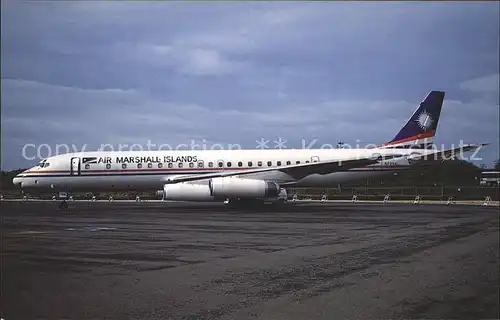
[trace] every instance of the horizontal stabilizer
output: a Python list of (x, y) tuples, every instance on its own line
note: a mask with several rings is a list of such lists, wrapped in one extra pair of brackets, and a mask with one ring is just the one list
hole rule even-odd
[(461, 158), (465, 152), (475, 151), (489, 144), (487, 143), (482, 143), (480, 144), (472, 144), (464, 145), (454, 148), (443, 150), (430, 150), (423, 155), (419, 154), (410, 155), (407, 160), (412, 164), (426, 163), (428, 161), (441, 161), (450, 160), (454, 159)]

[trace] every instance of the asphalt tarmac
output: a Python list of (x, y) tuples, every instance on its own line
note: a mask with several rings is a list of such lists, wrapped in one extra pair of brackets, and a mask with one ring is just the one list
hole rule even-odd
[(218, 205), (162, 203), (148, 204), (72, 203), (67, 211), (59, 211), (54, 203), (2, 203), (2, 318), (6, 320), (21, 319), (293, 319), (393, 319), (398, 318), (499, 319), (499, 207), (426, 205), (300, 204), (274, 211), (270, 208), (247, 210), (226, 209)]

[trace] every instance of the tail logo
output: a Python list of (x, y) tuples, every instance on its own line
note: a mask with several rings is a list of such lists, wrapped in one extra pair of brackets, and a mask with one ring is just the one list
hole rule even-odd
[(424, 110), (423, 110), (417, 118), (416, 121), (419, 126), (424, 132), (430, 129), (432, 125), (433, 121), (429, 113)]

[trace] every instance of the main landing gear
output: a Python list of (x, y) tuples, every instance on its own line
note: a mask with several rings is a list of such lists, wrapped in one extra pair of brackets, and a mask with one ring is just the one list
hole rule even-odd
[(227, 199), (224, 201), (224, 205), (228, 208), (253, 208), (258, 207), (264, 205), (264, 201), (259, 199), (241, 199), (237, 198), (239, 199)]
[(263, 199), (227, 199), (223, 202), (226, 208), (239, 208), (258, 209), (262, 209), (263, 207), (270, 208), (279, 208), (283, 207), (286, 203), (286, 201), (282, 199), (265, 200)]

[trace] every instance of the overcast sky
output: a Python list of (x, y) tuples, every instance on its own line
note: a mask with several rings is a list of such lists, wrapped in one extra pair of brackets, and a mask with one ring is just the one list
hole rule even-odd
[(287, 148), (335, 144), (340, 140), (353, 144), (381, 143), (391, 140), (425, 95), (432, 89), (447, 91), (436, 140), (438, 144), (492, 142), (480, 155), (489, 167), (499, 155), (499, 2), (411, 2), (351, 3), (295, 2), (251, 3), (229, 2), (88, 2), (23, 2), (2, 0), (1, 14), (2, 130), (2, 170), (31, 166), (39, 148), (42, 157), (49, 155), (45, 143), (55, 152), (56, 144), (65, 144), (78, 149), (94, 150), (102, 144), (135, 144), (191, 144), (193, 140), (202, 146), (237, 144), (244, 148), (257, 148), (256, 140), (269, 140), (268, 148), (276, 148), (275, 140), (281, 138)]

